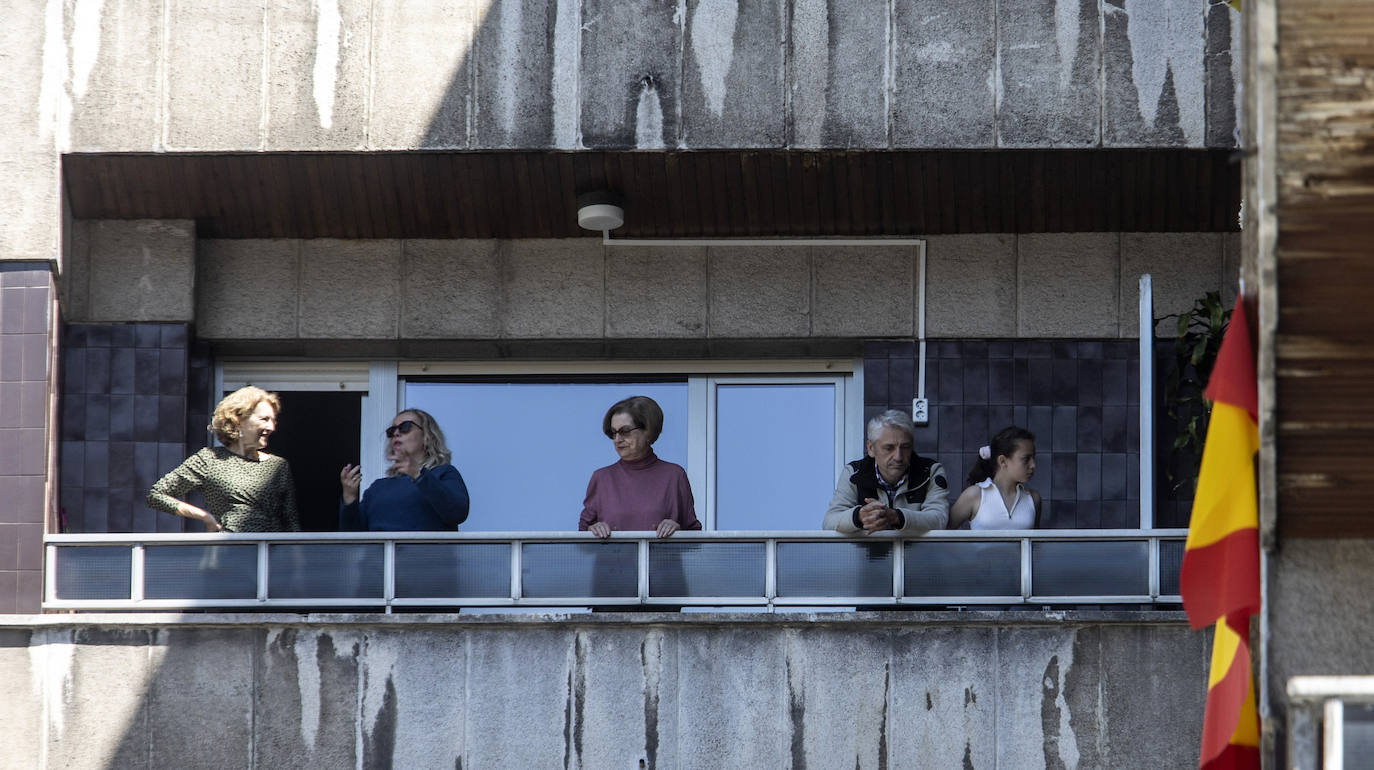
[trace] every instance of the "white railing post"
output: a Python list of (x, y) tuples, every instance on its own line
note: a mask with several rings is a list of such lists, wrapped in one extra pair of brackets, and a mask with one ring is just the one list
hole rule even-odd
[(383, 544), (383, 586), (385, 611), (388, 615), (392, 612), (392, 603), (395, 597), (395, 540), (386, 540)]
[(648, 557), (649, 553), (649, 540), (645, 538), (640, 538), (637, 544), (637, 581), (639, 600), (640, 605), (646, 604), (649, 594)]
[(1139, 280), (1139, 473), (1140, 528), (1145, 530), (1154, 529), (1155, 498), (1154, 439), (1155, 426), (1154, 403), (1154, 324), (1152, 290), (1152, 279), (1150, 274), (1143, 274)]
[(144, 598), (144, 568), (145, 556), (144, 545), (140, 543), (133, 546), (131, 550), (130, 598), (134, 603), (141, 602)]
[(257, 588), (256, 597), (258, 601), (265, 602), (269, 599), (268, 590), (270, 575), (269, 562), (269, 543), (261, 540), (257, 545)]

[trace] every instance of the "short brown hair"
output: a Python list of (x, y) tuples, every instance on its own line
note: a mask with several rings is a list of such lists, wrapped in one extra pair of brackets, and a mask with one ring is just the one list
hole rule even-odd
[(636, 427), (645, 430), (650, 444), (654, 443), (660, 435), (663, 426), (664, 416), (661, 407), (651, 398), (644, 396), (631, 396), (612, 405), (603, 418), (603, 431), (608, 437), (612, 436), (611, 420), (615, 415), (623, 413), (630, 417)]
[(281, 410), (280, 401), (276, 393), (269, 392), (255, 386), (248, 386), (235, 391), (220, 401), (216, 407), (209, 427), (223, 445), (228, 446), (240, 438), (240, 423), (254, 412), (259, 403), (266, 401), (272, 408), (275, 414), (280, 414)]

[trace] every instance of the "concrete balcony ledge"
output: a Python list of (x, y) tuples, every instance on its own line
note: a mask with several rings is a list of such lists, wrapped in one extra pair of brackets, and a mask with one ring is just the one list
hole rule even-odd
[(25, 767), (213, 768), (224, 767), (935, 767), (1188, 767), (1196, 763), (1206, 688), (1207, 634), (1189, 629), (1180, 611), (1024, 611), (705, 612), (477, 613), (137, 613), (50, 614), (0, 617), (0, 719), (9, 727), (6, 753)]
[(408, 627), (523, 628), (556, 625), (596, 627), (619, 626), (731, 626), (749, 628), (825, 627), (839, 629), (897, 628), (929, 626), (1005, 626), (1009, 627), (1138, 625), (1187, 626), (1186, 614), (1178, 610), (994, 610), (980, 609), (963, 611), (786, 611), (773, 613), (729, 611), (697, 612), (568, 612), (558, 611), (518, 613), (483, 612), (386, 614), (382, 613), (56, 613), (25, 615), (0, 615), (0, 631), (11, 629), (206, 627), (298, 627), (400, 628)]

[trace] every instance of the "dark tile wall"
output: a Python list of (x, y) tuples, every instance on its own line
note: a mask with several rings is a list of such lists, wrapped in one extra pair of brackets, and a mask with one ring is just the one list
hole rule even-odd
[[(943, 462), (950, 476), (953, 495), (964, 488), (979, 447), (988, 443), (993, 433), (1012, 423), (1026, 428), (1037, 436), (1037, 471), (1031, 485), (1043, 496), (1043, 525), (1053, 528), (1131, 528), (1139, 525), (1139, 429), (1137, 343), (1131, 340), (946, 340), (927, 343), (926, 395), (932, 405), (929, 425), (916, 428), (915, 450)], [(865, 345), (865, 419), (887, 408), (911, 409), (918, 363), (912, 341), (874, 341)]]
[(46, 525), (45, 482), (47, 474), (51, 344), (50, 332), (54, 286), (47, 263), (0, 262), (0, 613), (37, 613), (41, 602), (43, 554), (42, 540)]
[(203, 346), (191, 342), (187, 324), (140, 323), (132, 324), (68, 324), (63, 330), (60, 418), (61, 442), (59, 507), (65, 532), (183, 532), (189, 520), (149, 509), (144, 502), (148, 489), (159, 477), (182, 462), (189, 452), (204, 445), (205, 403), (209, 389), (209, 361)]

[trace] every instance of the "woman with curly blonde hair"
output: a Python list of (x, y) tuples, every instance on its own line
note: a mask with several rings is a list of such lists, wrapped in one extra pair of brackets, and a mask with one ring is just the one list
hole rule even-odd
[[(292, 476), (287, 461), (264, 451), (275, 428), (281, 402), (277, 395), (249, 385), (227, 396), (217, 405), (210, 425), (222, 446), (201, 449), (157, 482), (148, 493), (147, 504), (153, 508), (203, 522), (208, 531), (251, 532), (298, 531), (300, 527)], [(180, 499), (193, 490), (199, 490), (205, 499), (209, 512)]]

